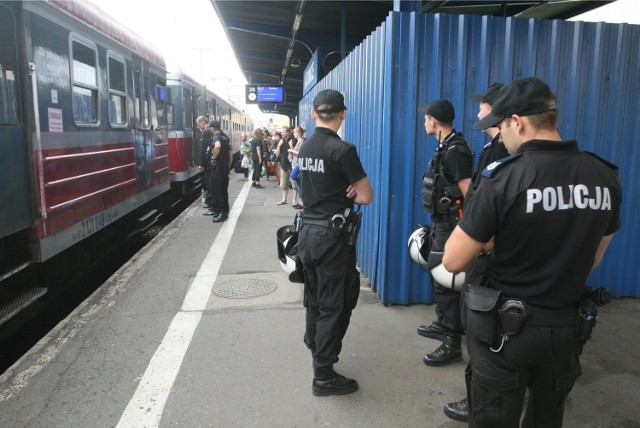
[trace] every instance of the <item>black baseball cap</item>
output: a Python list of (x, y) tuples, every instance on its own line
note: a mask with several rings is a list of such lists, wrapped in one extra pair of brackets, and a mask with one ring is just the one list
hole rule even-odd
[[(344, 96), (340, 92), (330, 89), (325, 90), (321, 91), (314, 97), (313, 102), (313, 106), (315, 111), (322, 113), (333, 113), (340, 112), (347, 109), (344, 103)], [(320, 107), (324, 107), (321, 110)]]
[(495, 102), (497, 98), (498, 94), (500, 90), (504, 85), (502, 83), (494, 82), (482, 93), (471, 94), (469, 97), (471, 100), (476, 101), (487, 103), (492, 106)]
[(454, 108), (452, 104), (449, 100), (445, 99), (438, 99), (430, 104), (421, 106), (419, 107), (419, 111), (426, 114), (431, 116), (437, 120), (442, 123), (448, 124), (452, 123), (455, 117), (455, 112)]
[(492, 107), (491, 113), (473, 125), (473, 129), (478, 130), (482, 130), (493, 127), (506, 118), (514, 114), (522, 116), (529, 116), (556, 109), (556, 105), (555, 101), (545, 103), (544, 99), (548, 94), (552, 94), (551, 90), (545, 82), (535, 77), (518, 79), (502, 87)]
[(221, 124), (219, 120), (213, 120), (209, 123), (209, 127), (212, 128), (221, 129)]

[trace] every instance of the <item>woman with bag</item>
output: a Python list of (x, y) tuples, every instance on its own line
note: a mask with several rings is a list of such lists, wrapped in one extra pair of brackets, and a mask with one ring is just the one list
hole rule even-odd
[(276, 150), (276, 156), (280, 161), (280, 186), (282, 190), (282, 199), (276, 205), (282, 205), (287, 204), (287, 199), (288, 195), (291, 167), (288, 150), (290, 146), (289, 142), (284, 137), (279, 140)]
[(241, 170), (244, 177), (240, 180), (245, 182), (248, 181), (248, 177), (250, 165), (251, 147), (250, 143), (247, 140), (247, 134), (242, 132), (241, 137), (241, 152), (242, 156), (241, 163)]
[[(294, 137), (292, 141), (295, 147), (289, 149), (292, 170), (298, 165), (298, 154), (303, 143), (305, 139), (301, 136), (303, 132), (301, 127), (295, 127), (293, 130)], [(296, 174), (294, 178), (293, 171), (291, 175), (293, 191), (293, 208), (298, 209), (303, 209), (302, 200), (302, 192), (301, 183)]]

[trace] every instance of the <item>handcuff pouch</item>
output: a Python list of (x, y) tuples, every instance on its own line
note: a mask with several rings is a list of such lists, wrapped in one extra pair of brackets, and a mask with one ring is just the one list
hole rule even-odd
[(499, 317), (500, 333), (504, 335), (511, 336), (518, 333), (524, 325), (528, 314), (524, 302), (514, 299), (507, 301), (503, 304), (498, 312)]
[(487, 287), (470, 285), (465, 288), (463, 299), (464, 305), (464, 310), (462, 313), (462, 322), (467, 334), (474, 337), (480, 341), (492, 345), (497, 343), (499, 339), (498, 322), (498, 304), (502, 291)]

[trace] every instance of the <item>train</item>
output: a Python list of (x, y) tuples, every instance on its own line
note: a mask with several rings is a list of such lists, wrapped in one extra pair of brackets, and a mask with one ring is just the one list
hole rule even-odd
[(204, 85), (199, 83), (181, 70), (177, 69), (168, 73), (167, 82), (167, 103), (170, 107), (166, 109), (170, 168), (174, 185), (180, 186), (179, 190), (183, 193), (189, 192), (194, 177), (200, 174), (197, 167), (197, 161), (201, 148), (200, 144), (201, 136), (199, 129), (195, 125), (195, 119), (200, 116), (219, 119), (223, 130), (230, 137), (231, 147), (234, 153), (241, 149), (241, 133), (250, 133), (253, 127), (253, 123), (251, 117), (223, 99)]
[[(113, 242), (135, 229), (147, 227), (179, 196), (189, 194), (201, 188), (202, 174), (198, 171), (201, 139), (194, 120), (201, 115), (220, 120), (235, 149), (239, 150), (241, 133), (250, 131), (253, 125), (248, 115), (184, 73), (168, 70), (162, 53), (89, 2), (49, 1), (0, 1), (0, 31), (3, 41), (0, 55), (0, 184), (0, 324), (48, 292), (67, 277), (100, 258)], [(22, 272), (33, 266), (47, 268), (38, 287), (29, 279), (16, 280)]]

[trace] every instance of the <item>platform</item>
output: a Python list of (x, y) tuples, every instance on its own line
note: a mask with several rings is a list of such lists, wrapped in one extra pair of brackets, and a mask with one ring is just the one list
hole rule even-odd
[[(232, 173), (230, 189), (232, 209), (229, 221), (214, 225), (197, 202), (191, 206), (0, 378), (0, 426), (7, 427), (400, 427), (456, 427), (465, 425), (446, 418), (442, 406), (465, 396), (463, 373), (468, 357), (464, 350), (465, 362), (441, 368), (425, 367), (421, 358), (439, 343), (416, 335), (416, 326), (435, 319), (433, 305), (383, 306), (362, 277), (362, 289), (336, 370), (359, 381), (360, 390), (349, 396), (314, 397), (311, 392), (312, 369), (310, 353), (303, 344), (304, 316), (301, 284), (288, 283), (276, 257), (276, 228), (292, 222), (295, 211), (290, 205), (275, 206), (282, 193), (272, 182), (263, 181), (264, 189), (256, 189), (238, 179), (242, 176)], [(567, 401), (565, 427), (637, 427), (640, 390), (640, 319), (640, 299), (618, 299), (602, 309), (593, 339), (586, 347), (582, 360), (583, 374)]]

